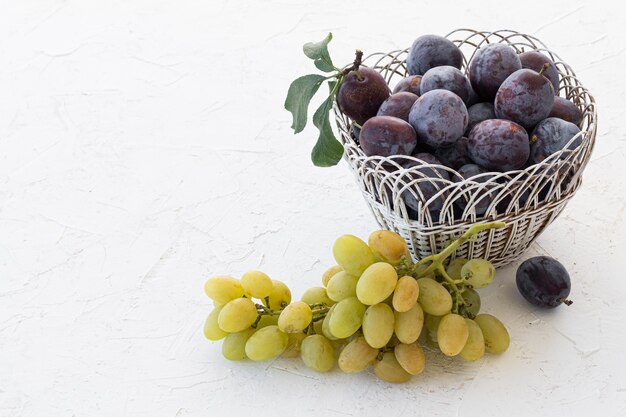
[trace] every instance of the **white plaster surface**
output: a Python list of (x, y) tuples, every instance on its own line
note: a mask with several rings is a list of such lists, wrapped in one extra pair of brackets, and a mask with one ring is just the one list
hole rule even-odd
[[(617, 417), (626, 416), (626, 229), (625, 222), (626, 23), (624, 6), (608, 1), (501, 2), (379, 1), (109, 0), (0, 0), (0, 417), (235, 416), (590, 416)], [(508, 28), (534, 34), (569, 62), (597, 99), (600, 123), (597, 144), (581, 189), (558, 220), (538, 240), (527, 255), (548, 254), (557, 258), (571, 271), (573, 305), (546, 312), (529, 306), (518, 294), (514, 284), (515, 264), (498, 272), (497, 284), (483, 291), (483, 309), (499, 316), (509, 327), (513, 342), (508, 353), (470, 364), (429, 354), (426, 372), (400, 387), (378, 381), (371, 372), (355, 375), (314, 373), (294, 358), (263, 363), (231, 363), (222, 358), (220, 344), (206, 341), (200, 328), (212, 305), (201, 290), (205, 279), (214, 274), (239, 274), (256, 267), (289, 284), (295, 296), (319, 282), (322, 272), (333, 263), (330, 248), (335, 237), (348, 232), (365, 238), (376, 226), (345, 163), (329, 169), (315, 168), (308, 158), (317, 132), (310, 128), (294, 138), (283, 102), (290, 80), (315, 69), (301, 53), (301, 44), (335, 33), (331, 51), (337, 63), (350, 63), (355, 47), (371, 52), (407, 47), (418, 34), (445, 33), (462, 26), (488, 30)]]

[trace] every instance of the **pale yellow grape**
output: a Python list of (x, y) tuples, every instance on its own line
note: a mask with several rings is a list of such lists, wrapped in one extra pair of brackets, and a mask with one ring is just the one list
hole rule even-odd
[(412, 375), (416, 375), (422, 372), (425, 366), (425, 355), (420, 345), (416, 342), (409, 344), (401, 343), (395, 346), (394, 351), (395, 356), (398, 362), (406, 372)]
[(384, 303), (368, 306), (363, 317), (362, 330), (365, 339), (370, 346), (374, 348), (383, 348), (389, 341), (394, 332), (394, 313), (391, 307)]
[(399, 234), (386, 230), (378, 230), (370, 234), (368, 241), (368, 245), (376, 257), (382, 261), (395, 265), (399, 264), (403, 257), (407, 256), (410, 253), (408, 247), (405, 241)]
[(385, 262), (378, 262), (368, 267), (362, 274), (357, 282), (356, 291), (357, 298), (364, 304), (369, 305), (377, 304), (383, 301), (393, 293), (398, 279), (397, 272), (393, 266)]
[[(331, 332), (330, 327), (330, 321), (335, 308), (336, 308), (337, 304), (336, 304), (332, 306), (331, 307), (324, 318), (322, 322), (322, 331), (321, 333), (330, 340), (334, 340), (339, 339)], [(320, 333), (317, 330), (316, 331), (316, 333)]]
[(340, 265), (336, 265), (331, 267), (324, 272), (322, 276), (322, 282), (325, 287), (328, 283), (333, 276), (338, 272), (343, 271), (343, 269)]
[(441, 318), (437, 331), (437, 342), (442, 353), (447, 356), (455, 356), (459, 354), (465, 345), (469, 335), (469, 332), (467, 324), (462, 316), (451, 313), (453, 314), (448, 314)]
[(354, 297), (356, 294), (356, 289), (358, 277), (351, 275), (344, 271), (340, 271), (333, 276), (328, 283), (326, 290), (329, 298), (334, 301), (337, 302), (349, 297)]
[(300, 301), (296, 301), (296, 302), (289, 304), (281, 313), (278, 320), (278, 326), (280, 330), (286, 333), (295, 333), (302, 332), (311, 322), (313, 318), (311, 309), (307, 303)]
[(253, 361), (262, 361), (271, 359), (278, 356), (284, 352), (288, 344), (288, 335), (280, 330), (278, 326), (272, 325), (258, 330), (246, 341), (245, 350), (246, 356)]
[(272, 290), (269, 296), (269, 306), (271, 309), (278, 310), (289, 304), (291, 301), (291, 292), (287, 286), (283, 282), (276, 280), (272, 280)]
[(345, 271), (352, 275), (360, 276), (366, 268), (376, 261), (375, 257), (371, 250), (365, 242), (356, 236), (350, 235), (343, 235), (336, 240), (333, 246), (333, 254), (336, 261)]
[(204, 289), (207, 296), (217, 303), (223, 305), (234, 299), (242, 297), (244, 295), (244, 291), (240, 281), (234, 278), (226, 276), (216, 276), (208, 279), (204, 285)]
[(486, 287), (493, 282), (496, 274), (496, 270), (493, 264), (487, 260), (478, 258), (466, 262), (461, 269), (461, 275), (465, 282), (475, 288), (482, 288)]
[(292, 333), (288, 335), (288, 344), (285, 350), (281, 356), (285, 358), (295, 358), (300, 356), (301, 352), (301, 347), (302, 341), (308, 336), (304, 333)]
[(302, 341), (301, 350), (301, 356), (306, 366), (318, 372), (326, 372), (333, 368), (335, 361), (335, 354), (334, 349), (330, 341), (322, 335), (316, 334), (308, 336)]
[(256, 320), (258, 315), (256, 305), (248, 298), (239, 298), (230, 301), (221, 309), (218, 318), (218, 326), (224, 331), (231, 333), (241, 331), (251, 326)]
[(349, 339), (335, 339), (333, 340), (329, 339), (331, 344), (336, 352), (341, 352), (345, 346), (349, 343)]
[(327, 306), (330, 306), (336, 303), (329, 298), (327, 292), (326, 288), (322, 287), (313, 287), (306, 290), (302, 296), (300, 300), (308, 304), (319, 304), (323, 303)]
[(382, 380), (393, 383), (403, 383), (410, 380), (411, 376), (400, 364), (396, 358), (394, 352), (389, 351), (383, 354), (382, 360), (377, 362), (374, 367), (374, 371), (377, 377), (378, 377)]
[(259, 321), (256, 326), (256, 329), (258, 329), (269, 326), (270, 325), (277, 325), (278, 323), (278, 315), (262, 315)]
[(353, 373), (363, 371), (374, 361), (380, 351), (372, 347), (368, 344), (363, 336), (355, 338), (344, 347), (339, 356), (338, 361), (339, 368), (346, 373)]
[(222, 346), (222, 353), (225, 358), (230, 360), (237, 361), (246, 359), (245, 347), (248, 340), (256, 331), (253, 329), (249, 328), (239, 332), (229, 334), (224, 338)]
[(504, 325), (495, 317), (489, 314), (478, 314), (474, 320), (479, 326), (482, 331), (484, 338), (486, 351), (492, 353), (502, 353), (508, 349), (510, 342), (510, 337), (508, 332)]
[(331, 334), (337, 338), (346, 338), (354, 334), (361, 326), (366, 307), (355, 297), (350, 297), (339, 302), (332, 307), (334, 309), (331, 315), (328, 328)]
[(443, 285), (432, 279), (428, 278), (421, 278), (417, 280), (419, 287), (419, 291), (418, 302), (421, 306), (424, 312), (433, 315), (442, 316), (450, 312), (452, 308), (452, 298), (450, 294)]
[(465, 360), (471, 362), (476, 361), (483, 357), (485, 352), (485, 343), (482, 331), (477, 323), (470, 319), (465, 318), (469, 331), (469, 335), (466, 343), (459, 356)]
[(204, 334), (206, 338), (212, 341), (216, 341), (221, 339), (227, 336), (228, 332), (223, 331), (218, 324), (218, 317), (220, 312), (220, 308), (215, 308), (209, 315), (205, 321), (204, 330)]
[(270, 295), (273, 286), (271, 278), (266, 274), (260, 271), (249, 271), (244, 274), (241, 279), (241, 283), (244, 291), (245, 292), (255, 298), (262, 299)]
[(461, 279), (462, 275), (461, 274), (461, 269), (464, 264), (468, 262), (467, 258), (458, 257), (451, 261), (446, 269), (447, 274), (452, 278), (456, 280)]
[(393, 295), (392, 303), (395, 310), (399, 312), (405, 312), (411, 309), (417, 301), (419, 293), (419, 286), (414, 278), (410, 276), (402, 276), (397, 282)]
[(420, 305), (416, 303), (409, 311), (403, 312), (395, 312), (394, 315), (395, 316), (394, 325), (395, 334), (399, 341), (406, 344), (411, 344), (417, 340), (421, 332), (424, 321), (424, 314)]

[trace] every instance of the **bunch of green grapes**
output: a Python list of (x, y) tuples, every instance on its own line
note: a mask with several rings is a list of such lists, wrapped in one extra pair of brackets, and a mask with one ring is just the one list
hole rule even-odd
[(504, 227), (503, 223), (489, 223), (474, 226), (442, 251), (414, 263), (405, 240), (394, 232), (379, 229), (370, 235), (367, 243), (352, 234), (338, 237), (333, 246), (333, 254), (337, 263), (322, 275), (322, 286), (309, 288), (299, 301), (291, 302), (291, 293), (285, 284), (257, 271), (247, 272), (240, 280), (222, 276), (210, 278), (205, 285), (206, 294), (213, 300), (215, 307), (207, 319), (204, 332), (209, 340), (223, 340), (223, 355), (229, 360), (266, 360), (278, 357), (301, 357), (306, 366), (320, 372), (330, 371), (336, 364), (346, 373), (360, 372), (372, 366), (380, 379), (390, 382), (405, 382), (424, 370), (425, 358), (422, 343), (437, 349), (447, 356), (458, 356), (467, 361), (477, 361), (487, 352), (502, 353), (509, 347), (509, 335), (503, 324), (491, 314), (480, 314), (480, 297), (474, 289), (488, 286), (495, 278), (495, 267), (486, 260), (457, 258), (450, 262), (446, 261), (458, 247), (480, 231), (493, 227)]

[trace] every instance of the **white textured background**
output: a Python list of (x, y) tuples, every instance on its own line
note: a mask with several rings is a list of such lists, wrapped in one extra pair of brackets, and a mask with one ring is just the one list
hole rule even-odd
[[(215, 0), (104, 1), (0, 0), (0, 417), (9, 416), (140, 416), (289, 415), (300, 416), (587, 416), (620, 417), (626, 415), (626, 259), (624, 122), (626, 118), (625, 59), (626, 24), (624, 7), (608, 1), (505, 2), (381, 1), (273, 1)], [(309, 286), (318, 285), (322, 272), (332, 263), (330, 245), (343, 232), (366, 237), (376, 226), (344, 162), (330, 169), (315, 168), (308, 159), (316, 134), (313, 128), (294, 138), (283, 102), (290, 80), (315, 68), (301, 53), (301, 44), (335, 34), (330, 50), (337, 63), (349, 63), (356, 46), (368, 52), (408, 47), (414, 38), (425, 33), (445, 34), (458, 26), (487, 30), (509, 28), (536, 35), (568, 61), (597, 99), (600, 124), (597, 145), (582, 188), (559, 219), (543, 234), (527, 255), (549, 254), (561, 260), (572, 274), (574, 306), (544, 312), (531, 307), (518, 294), (513, 281), (516, 264), (499, 272), (496, 284), (482, 293), (485, 310), (500, 316), (510, 329), (512, 344), (508, 353), (472, 364), (430, 356), (425, 373), (404, 386), (391, 386), (371, 375), (315, 374), (297, 360), (280, 359), (270, 363), (230, 363), (221, 357), (220, 344), (205, 341), (200, 328), (211, 307), (201, 288), (211, 274), (235, 274), (257, 267), (288, 283), (297, 297)]]

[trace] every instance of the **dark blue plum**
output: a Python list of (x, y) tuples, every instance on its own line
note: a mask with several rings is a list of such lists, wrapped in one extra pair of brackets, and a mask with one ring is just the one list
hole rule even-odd
[(400, 80), (393, 90), (393, 94), (400, 92), (409, 92), (419, 96), (421, 92), (420, 88), (422, 76), (420, 75), (411, 75), (413, 76), (408, 76)]
[(471, 159), (480, 166), (488, 170), (499, 171), (507, 171), (523, 168), (528, 159), (530, 151), (529, 140), (526, 130), (521, 126), (511, 121), (498, 119), (490, 119), (477, 124), (471, 131), (469, 135), (468, 148), (468, 152)]
[(475, 104), (468, 108), (468, 126), (466, 132), (467, 135), (475, 125), (485, 120), (492, 119), (496, 119), (496, 117), (493, 104), (491, 103), (484, 102)]
[(462, 137), (452, 144), (444, 147), (439, 148), (434, 151), (434, 155), (446, 166), (457, 170), (462, 166), (466, 164), (473, 163), (469, 156), (467, 147), (468, 143), (468, 137)]
[[(455, 182), (460, 182), (462, 179), (467, 180), (469, 179), (476, 183), (484, 183), (490, 180), (493, 176), (489, 175), (481, 175), (488, 173), (486, 171), (476, 164), (468, 164), (459, 168), (458, 171), (462, 178), (455, 178)], [(472, 202), (475, 211), (477, 215), (481, 215), (485, 213), (495, 197), (492, 192), (480, 191), (480, 197)], [(464, 211), (468, 203), (470, 203), (470, 196), (476, 194), (478, 191), (476, 186), (468, 185), (468, 190), (463, 196), (455, 200), (455, 205)]]
[(462, 99), (464, 103), (467, 103), (469, 99), (471, 87), (469, 81), (459, 69), (451, 66), (439, 66), (429, 69), (423, 76), (421, 83), (420, 90), (422, 94), (437, 89), (442, 89), (450, 91), (456, 94)]
[[(411, 187), (417, 187), (423, 196), (423, 201), (419, 196), (418, 192), (414, 193), (419, 197), (417, 199), (408, 189), (402, 193), (403, 198), (407, 207), (414, 210), (419, 210), (420, 206), (430, 199), (448, 184), (442, 180), (449, 180), (449, 173), (443, 169), (428, 167), (418, 168), (424, 164), (443, 165), (434, 155), (427, 153), (419, 153), (412, 156), (423, 161), (408, 161), (402, 165), (406, 169), (411, 169), (402, 180), (407, 183), (414, 180), (422, 180)], [(442, 192), (442, 196), (430, 202), (428, 207), (431, 213), (441, 210), (447, 194)], [(423, 176), (416, 173), (417, 172), (424, 175)], [(431, 179), (422, 179), (425, 177)]]
[(393, 94), (386, 100), (382, 103), (377, 113), (377, 116), (390, 116), (398, 118), (408, 122), (408, 116), (412, 107), (412, 106), (419, 96), (409, 92), (402, 92)]
[(449, 91), (440, 89), (430, 91), (421, 95), (415, 102), (409, 115), (409, 122), (417, 132), (419, 142), (433, 148), (437, 148), (453, 144), (461, 137), (467, 128), (468, 118), (467, 110), (463, 101), (455, 94)]
[(529, 69), (520, 69), (509, 76), (498, 89), (494, 104), (494, 108), (496, 116), (503, 119), (511, 120), (528, 129), (532, 129), (535, 125), (548, 116), (551, 110), (554, 100), (554, 90), (549, 80), (541, 74)]
[(522, 68), (521, 62), (515, 50), (507, 44), (489, 44), (479, 48), (476, 52), (470, 63), (469, 70), (469, 76), (472, 87), (476, 93), (486, 101), (493, 101), (500, 86), (505, 79), (514, 72)]
[(567, 299), (571, 290), (571, 282), (569, 274), (563, 265), (555, 259), (545, 256), (538, 256), (526, 260), (519, 266), (516, 275), (516, 281), (517, 287), (522, 296), (529, 302), (540, 307), (554, 308), (564, 303), (568, 305), (573, 303)]
[[(581, 131), (575, 124), (559, 118), (549, 117), (537, 124), (530, 137), (530, 156), (529, 163), (534, 164), (542, 161), (554, 153), (564, 149), (569, 141)], [(569, 145), (568, 149), (572, 150), (579, 146), (582, 142), (582, 137), (580, 136)]]
[(409, 51), (406, 62), (409, 75), (424, 75), (429, 69), (440, 66), (447, 65), (460, 69), (463, 62), (463, 56), (459, 48), (451, 41), (441, 36), (435, 35), (423, 35), (416, 39), (413, 43)]
[(545, 64), (549, 65), (543, 74), (549, 79), (553, 87), (555, 94), (559, 92), (559, 75), (554, 63), (549, 57), (537, 51), (528, 51), (519, 55), (520, 60), (523, 68), (531, 69), (537, 72), (541, 71)]
[(553, 104), (550, 112), (549, 117), (557, 117), (566, 121), (579, 125), (583, 118), (583, 114), (575, 104), (571, 101), (559, 96), (555, 96)]
[(417, 143), (416, 133), (410, 124), (401, 119), (389, 116), (375, 116), (365, 122), (361, 129), (359, 140), (364, 153), (368, 156), (378, 156), (411, 155)]

